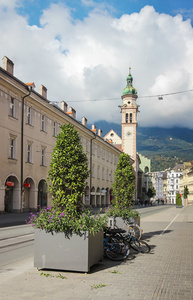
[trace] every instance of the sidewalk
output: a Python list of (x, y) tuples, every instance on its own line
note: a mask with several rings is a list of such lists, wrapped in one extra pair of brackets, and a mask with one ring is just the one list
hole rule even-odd
[(26, 224), (26, 221), (24, 220), (28, 220), (30, 215), (29, 211), (28, 213), (8, 213), (0, 214), (0, 228), (5, 227), (13, 226), (18, 225), (22, 225)]
[[(5, 227), (13, 226), (18, 225), (22, 225), (26, 224), (26, 221), (24, 220), (28, 220), (30, 215), (30, 212), (25, 212), (27, 213), (6, 213), (0, 214), (0, 228)], [(134, 206), (134, 209), (146, 208), (145, 207), (141, 206)], [(100, 209), (98, 208), (94, 208), (93, 211), (93, 213), (95, 213)], [(103, 208), (103, 212), (105, 209), (107, 208)]]
[[(155, 300), (159, 299), (170, 300), (193, 300), (193, 270), (192, 266), (193, 262), (193, 205), (180, 209), (172, 207), (164, 211), (158, 211), (157, 213), (143, 217), (141, 221), (141, 225), (144, 231), (144, 239), (151, 245), (152, 249), (151, 254), (142, 254), (132, 255), (131, 259), (124, 262), (115, 262), (105, 259), (100, 264), (93, 266), (91, 270), (88, 274), (53, 270), (37, 270), (33, 266), (33, 258), (22, 265), (21, 272), (17, 276), (11, 277), (11, 269), (9, 280), (0, 285), (2, 299), (11, 300), (22, 300), (27, 299), (44, 300), (83, 300), (87, 299), (98, 300), (102, 299), (109, 300)], [(6, 267), (0, 272), (9, 272)]]

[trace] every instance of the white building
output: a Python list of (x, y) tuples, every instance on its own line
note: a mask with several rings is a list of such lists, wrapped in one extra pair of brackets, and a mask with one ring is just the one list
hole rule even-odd
[(183, 173), (183, 165), (179, 164), (172, 169), (167, 171), (167, 203), (172, 204), (176, 204), (176, 196), (178, 192), (179, 194), (180, 188), (180, 177)]
[(158, 202), (159, 204), (161, 200), (162, 202), (164, 197), (163, 192), (163, 172), (158, 172), (156, 179), (156, 199)]

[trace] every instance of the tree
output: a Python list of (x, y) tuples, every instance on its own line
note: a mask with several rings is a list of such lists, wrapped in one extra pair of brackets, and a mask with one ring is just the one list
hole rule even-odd
[(61, 132), (58, 134), (56, 144), (53, 152), (52, 157), (49, 174), (50, 186), (50, 191), (52, 195), (52, 200), (54, 205), (60, 208), (65, 211), (70, 211), (71, 213), (79, 211), (81, 204), (82, 196), (84, 192), (85, 186), (85, 179), (89, 176), (88, 165), (87, 157), (83, 150), (78, 133), (71, 124), (61, 126)]
[(114, 198), (112, 202), (113, 206), (117, 209), (128, 208), (132, 207), (133, 198), (135, 191), (135, 178), (134, 171), (132, 166), (132, 162), (129, 155), (124, 153), (121, 153), (119, 157), (119, 161), (116, 168), (115, 175), (115, 179), (113, 184), (112, 187)]
[(154, 187), (149, 186), (147, 193), (146, 193), (149, 199), (155, 196), (156, 195), (156, 191), (155, 191)]
[(71, 124), (61, 126), (61, 131), (57, 137), (56, 144), (53, 152), (50, 166), (49, 177), (50, 185), (49, 189), (51, 193), (54, 206), (43, 209), (37, 214), (31, 216), (29, 223), (33, 223), (35, 227), (45, 230), (48, 232), (64, 232), (68, 236), (75, 232), (81, 235), (83, 231), (88, 231), (93, 234), (103, 230), (107, 223), (106, 215), (101, 217), (99, 213), (94, 216), (91, 216), (91, 211), (85, 208), (82, 202), (82, 198), (86, 184), (86, 180), (89, 174), (87, 157), (83, 150), (78, 133)]
[(184, 199), (187, 199), (188, 193), (189, 195), (189, 190), (187, 186), (184, 186)]
[(181, 196), (179, 193), (177, 193), (176, 198), (176, 205), (180, 205), (181, 206), (182, 205), (182, 201)]

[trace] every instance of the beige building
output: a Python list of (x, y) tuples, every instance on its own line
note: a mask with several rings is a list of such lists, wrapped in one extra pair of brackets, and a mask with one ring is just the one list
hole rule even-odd
[[(180, 193), (181, 193), (183, 197), (184, 205), (193, 205), (193, 162), (191, 161), (192, 162), (187, 162), (183, 163), (183, 172), (181, 176), (180, 177)], [(186, 200), (185, 198), (184, 200), (184, 187), (187, 186), (189, 193)]]
[(88, 158), (89, 167), (91, 174), (87, 181), (83, 202), (88, 206), (105, 206), (109, 204), (111, 199), (111, 186), (114, 179), (114, 174), (119, 157), (120, 150), (102, 138), (102, 130), (97, 130), (94, 124), (90, 130), (87, 126), (87, 121), (84, 116), (80, 123), (76, 118), (76, 112), (71, 106), (68, 110), (68, 105), (64, 102), (61, 103), (61, 108), (51, 103), (47, 98), (47, 89), (41, 84), (38, 93), (35, 89), (35, 83), (24, 83), (14, 76), (14, 65), (12, 61), (5, 56), (3, 59), (3, 67), (0, 67), (0, 158), (1, 165), (0, 180), (0, 212), (14, 212), (36, 210), (38, 206), (43, 207), (52, 204), (48, 190), (47, 176), (51, 159), (52, 152), (56, 141), (56, 137), (60, 130), (60, 126), (67, 123), (71, 123), (75, 128), (79, 132), (84, 149), (87, 154)]

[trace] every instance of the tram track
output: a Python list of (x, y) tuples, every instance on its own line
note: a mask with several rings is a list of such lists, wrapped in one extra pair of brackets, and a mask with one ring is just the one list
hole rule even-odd
[(3, 249), (4, 248), (18, 245), (23, 244), (25, 243), (34, 241), (34, 233), (26, 233), (28, 234), (24, 234), (12, 237), (7, 237), (0, 239), (0, 249)]

